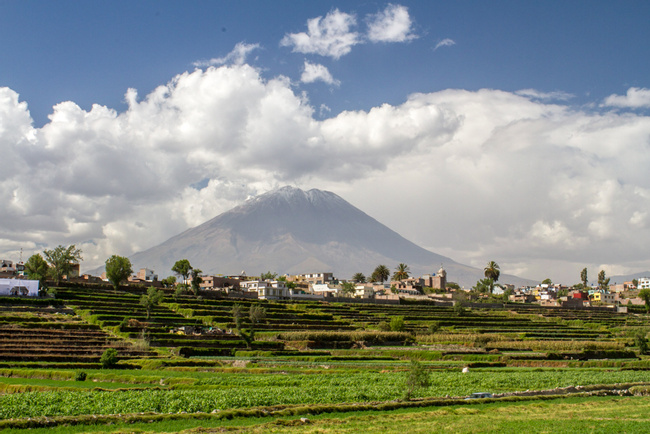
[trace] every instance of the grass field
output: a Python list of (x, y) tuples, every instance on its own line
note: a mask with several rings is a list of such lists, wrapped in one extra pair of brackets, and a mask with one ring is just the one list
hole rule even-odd
[[(650, 431), (650, 399), (643, 397), (591, 397), (558, 399), (540, 402), (492, 403), (432, 408), (403, 409), (390, 411), (366, 411), (351, 413), (334, 413), (312, 416), (297, 416), (282, 418), (263, 417), (259, 418), (236, 418), (228, 420), (193, 419), (171, 420), (160, 422), (128, 423), (118, 422), (109, 426), (102, 425), (64, 426), (36, 429), (5, 429), (5, 433), (50, 433), (115, 432), (160, 433), (164, 432), (209, 433), (235, 432), (240, 433), (379, 433), (422, 433), (443, 432), (466, 433), (605, 433), (642, 433)], [(305, 423), (300, 420), (304, 417), (308, 418)]]
[[(449, 307), (428, 305), (379, 305), (305, 302), (275, 302), (167, 296), (163, 303), (152, 310), (150, 319), (137, 303), (142, 290), (115, 291), (98, 288), (59, 288), (56, 300), (0, 300), (0, 430), (7, 432), (275, 432), (337, 433), (342, 432), (650, 432), (647, 423), (650, 358), (637, 350), (634, 336), (646, 332), (647, 315), (592, 310), (545, 309), (512, 305), (499, 309), (467, 308), (460, 313)], [(268, 317), (258, 325), (255, 341), (248, 341), (233, 330), (232, 309), (236, 304), (245, 310), (260, 305)], [(406, 398), (407, 377), (419, 365), (431, 382)], [(570, 397), (522, 397), (520, 392), (568, 388), (584, 393)], [(461, 399), (469, 394), (482, 391), (505, 395), (500, 399), (476, 402)], [(108, 348), (117, 349), (119, 363), (102, 369), (101, 354)], [(636, 396), (585, 396), (586, 391), (621, 389)], [(404, 330), (385, 331), (385, 325), (393, 316), (404, 318)]]

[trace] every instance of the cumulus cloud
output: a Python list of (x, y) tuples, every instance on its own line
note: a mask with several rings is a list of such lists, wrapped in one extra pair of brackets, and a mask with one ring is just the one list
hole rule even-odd
[(304, 66), (303, 72), (301, 76), (301, 81), (304, 83), (312, 83), (318, 81), (322, 81), (328, 84), (336, 86), (340, 86), (340, 81), (333, 78), (333, 77), (329, 71), (326, 67), (320, 64), (315, 64), (305, 61)]
[(337, 59), (349, 53), (355, 45), (367, 43), (392, 42), (406, 42), (417, 38), (412, 29), (413, 23), (405, 6), (389, 4), (384, 10), (374, 14), (368, 14), (365, 19), (367, 26), (367, 33), (363, 35), (353, 30), (357, 25), (357, 18), (355, 14), (349, 14), (336, 9), (328, 13), (324, 18), (321, 16), (307, 20), (307, 32), (294, 33), (286, 34), (280, 42), (281, 46), (292, 47), (293, 52), (308, 54), (316, 54)]
[(603, 105), (605, 106), (609, 106), (625, 108), (650, 108), (650, 89), (644, 88), (630, 87), (625, 95), (617, 95), (615, 94), (611, 95), (605, 99)]
[(200, 61), (194, 62), (194, 66), (198, 67), (217, 66), (228, 64), (241, 65), (245, 63), (249, 54), (253, 51), (260, 48), (260, 44), (247, 44), (243, 42), (239, 42), (230, 53), (223, 57), (210, 59), (211, 60)]
[(292, 47), (294, 52), (309, 54), (317, 54), (323, 56), (327, 56), (337, 59), (350, 52), (352, 47), (361, 42), (360, 38), (358, 33), (351, 30), (356, 24), (356, 19), (355, 15), (345, 13), (335, 9), (327, 14), (324, 18), (321, 16), (308, 20), (307, 25), (307, 32), (288, 34), (281, 40), (281, 46)]
[(444, 39), (438, 42), (434, 48), (434, 51), (441, 47), (452, 46), (456, 44), (456, 43), (454, 40), (447, 38)]
[(524, 276), (559, 280), (578, 273), (586, 265), (614, 264), (626, 269), (650, 268), (650, 179), (644, 174), (650, 163), (650, 117), (634, 114), (584, 112), (564, 105), (499, 90), (450, 90), (412, 95), (400, 105), (383, 104), (366, 111), (346, 111), (320, 121), (304, 95), (297, 94), (286, 77), (264, 79), (255, 67), (236, 64), (183, 73), (141, 97), (133, 88), (126, 93), (127, 109), (122, 113), (96, 104), (88, 111), (69, 101), (55, 105), (46, 125), (34, 129), (26, 103), (12, 89), (0, 88), (0, 153), (5, 164), (0, 172), (0, 256), (16, 257), (21, 246), (27, 254), (60, 244), (78, 244), (83, 248), (86, 270), (100, 265), (112, 254), (128, 255), (159, 243), (242, 202), (245, 198), (287, 183), (332, 190), (414, 242), (465, 263), (482, 267), (488, 259), (498, 261), (504, 273), (516, 270)]
[(367, 17), (367, 23), (368, 27), (367, 36), (371, 42), (405, 42), (417, 38), (412, 29), (412, 22), (406, 6), (389, 4), (384, 10), (376, 14), (372, 14)]

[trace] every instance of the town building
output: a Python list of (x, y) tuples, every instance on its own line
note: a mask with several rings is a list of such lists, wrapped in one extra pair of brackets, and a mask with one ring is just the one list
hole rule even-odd
[(239, 290), (242, 280), (235, 278), (219, 276), (210, 275), (208, 276), (202, 276), (202, 281), (199, 287), (204, 290), (223, 290), (225, 289), (230, 290)]
[(136, 275), (136, 277), (140, 280), (149, 282), (158, 280), (158, 276), (153, 270), (146, 268), (141, 268)]
[(270, 281), (253, 280), (249, 281), (240, 282), (240, 288), (248, 291), (257, 292), (259, 299), (273, 300), (276, 299), (285, 299), (290, 297), (290, 293), (284, 281)]
[(650, 288), (650, 278), (648, 277), (641, 277), (643, 278), (639, 278), (638, 281), (637, 289), (645, 289)]
[(287, 276), (287, 281), (296, 283), (302, 286), (307, 286), (315, 284), (333, 284), (337, 283), (332, 272), (323, 272), (321, 273), (310, 273), (291, 276)]
[(435, 289), (441, 289), (445, 290), (447, 281), (447, 274), (445, 269), (441, 266), (437, 273), (429, 274), (425, 275), (421, 277), (421, 285), (424, 287), (429, 287)]
[(590, 295), (590, 300), (593, 302), (601, 302), (607, 304), (615, 304), (616, 302), (616, 294), (612, 293), (608, 293), (603, 291), (596, 291)]
[(314, 284), (310, 286), (310, 293), (320, 295), (324, 297), (338, 297), (343, 295), (340, 287), (334, 285), (326, 284)]

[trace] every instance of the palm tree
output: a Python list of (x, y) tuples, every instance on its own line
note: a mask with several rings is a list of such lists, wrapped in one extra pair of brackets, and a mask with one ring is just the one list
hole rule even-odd
[(353, 275), (352, 280), (357, 283), (365, 283), (366, 279), (365, 275), (363, 273), (359, 272)]
[(371, 279), (373, 281), (378, 281), (383, 283), (385, 281), (390, 277), (390, 272), (388, 268), (384, 265), (380, 265), (375, 268), (375, 269), (372, 274)]
[(500, 274), (500, 269), (499, 265), (495, 262), (494, 261), (490, 261), (487, 265), (484, 270), (484, 274), (486, 278), (492, 279), (495, 282), (497, 282), (499, 278)]
[(409, 273), (410, 271), (408, 265), (404, 264), (405, 263), (400, 263), (397, 267), (395, 272), (393, 275), (393, 280), (399, 281), (400, 280), (406, 279), (409, 277)]

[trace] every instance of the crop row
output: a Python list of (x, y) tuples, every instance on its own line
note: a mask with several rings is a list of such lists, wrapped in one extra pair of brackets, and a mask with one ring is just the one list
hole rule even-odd
[[(100, 392), (96, 391), (74, 392), (69, 391), (33, 392), (0, 395), (0, 419), (45, 416), (95, 414), (117, 414), (143, 412), (170, 413), (187, 412), (208, 412), (227, 409), (270, 405), (383, 401), (402, 397), (405, 375), (399, 372), (383, 373), (356, 373), (312, 375), (296, 375), (266, 374), (248, 375), (216, 374), (211, 378), (195, 383), (197, 389), (183, 390), (161, 390)], [(553, 371), (490, 372), (488, 376), (479, 371), (473, 371), (468, 374), (457, 372), (432, 372), (432, 386), (421, 391), (420, 396), (463, 396), (478, 390), (497, 392), (546, 389), (579, 385), (641, 382), (647, 380), (646, 372), (630, 371)]]

